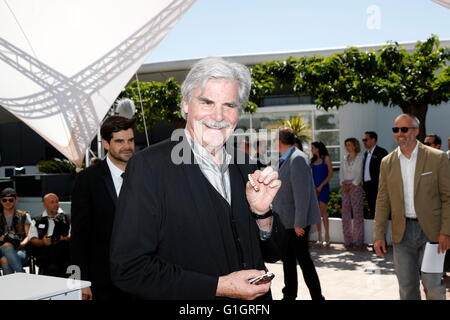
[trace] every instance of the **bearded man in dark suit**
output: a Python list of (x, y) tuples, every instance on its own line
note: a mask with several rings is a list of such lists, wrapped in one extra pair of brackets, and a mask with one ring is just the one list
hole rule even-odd
[(101, 128), (102, 145), (108, 153), (104, 160), (100, 161), (80, 172), (76, 179), (72, 193), (71, 216), (72, 221), (71, 240), (71, 264), (80, 267), (81, 279), (92, 282), (91, 288), (83, 289), (83, 300), (113, 300), (126, 298), (124, 294), (111, 283), (109, 260), (110, 242), (117, 199), (121, 190), (123, 180), (122, 176), (129, 160), (135, 154), (134, 129), (134, 121), (120, 116), (111, 116), (104, 121)]

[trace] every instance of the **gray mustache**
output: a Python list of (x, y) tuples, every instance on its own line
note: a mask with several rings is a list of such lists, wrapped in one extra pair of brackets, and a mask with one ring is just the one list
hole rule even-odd
[(207, 126), (212, 128), (219, 129), (226, 128), (231, 126), (231, 123), (227, 121), (219, 122), (208, 120), (201, 120), (201, 123)]

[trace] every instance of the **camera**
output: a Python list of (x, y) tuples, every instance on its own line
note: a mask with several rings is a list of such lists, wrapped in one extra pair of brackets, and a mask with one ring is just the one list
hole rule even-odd
[(8, 243), (12, 244), (15, 249), (17, 249), (20, 245), (20, 241), (21, 243), (19, 236), (15, 234), (10, 232), (10, 233), (5, 234), (5, 236), (3, 242), (4, 243)]

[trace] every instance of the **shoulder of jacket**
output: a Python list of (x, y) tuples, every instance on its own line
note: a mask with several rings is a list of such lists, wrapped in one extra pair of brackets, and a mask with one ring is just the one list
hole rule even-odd
[(397, 157), (397, 148), (395, 149), (391, 152), (386, 155), (386, 156), (382, 158), (381, 162), (384, 163), (391, 162), (395, 160), (395, 157)]
[(423, 146), (423, 151), (427, 153), (432, 156), (439, 157), (447, 156), (445, 152), (439, 149), (432, 148), (432, 147)]
[(175, 141), (171, 141), (170, 139), (167, 139), (162, 141), (148, 147), (147, 147), (140, 151), (135, 154), (132, 159), (151, 159), (153, 160), (157, 158), (163, 157), (169, 155), (172, 150), (179, 142)]
[(77, 175), (82, 176), (89, 175), (100, 171), (103, 170), (104, 166), (107, 166), (106, 160), (104, 159), (99, 162), (90, 166), (89, 166), (77, 173)]

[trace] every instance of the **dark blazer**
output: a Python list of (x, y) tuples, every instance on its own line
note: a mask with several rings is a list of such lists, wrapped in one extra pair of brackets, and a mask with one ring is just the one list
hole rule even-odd
[(304, 229), (306, 227), (320, 222), (320, 213), (310, 166), (308, 165), (298, 149), (295, 149), (283, 163), (279, 170), (279, 178), (283, 183), (273, 202), (273, 208), (280, 216), (281, 221), (287, 229), (291, 229), (295, 227)]
[[(128, 164), (117, 208), (111, 245), (111, 271), (114, 284), (122, 290), (142, 299), (214, 299), (219, 276), (243, 269), (264, 269), (264, 261), (274, 262), (282, 258), (280, 249), (284, 228), (275, 216), (272, 236), (269, 240), (261, 241), (259, 237), (259, 230), (251, 213), (245, 197), (245, 185), (248, 173), (253, 173), (257, 166), (230, 164), (230, 172), (232, 216), (225, 216), (233, 227), (234, 238), (224, 237), (220, 224), (220, 207), (215, 205), (213, 199), (222, 199), (211, 197), (211, 186), (196, 163), (192, 165), (193, 155), (187, 142), (178, 144), (174, 141), (166, 140), (135, 155)], [(239, 267), (229, 257), (235, 253), (230, 248), (240, 246), (239, 259), (242, 263)], [(180, 165), (172, 156), (181, 154), (184, 160)]]
[[(377, 145), (374, 149), (373, 154), (372, 154), (369, 166), (369, 170), (371, 178), (371, 181), (376, 185), (378, 185), (379, 179), (380, 167), (382, 159), (388, 154), (387, 150)], [(363, 168), (362, 175), (362, 181), (364, 181), (364, 176), (366, 161), (368, 153), (367, 149), (364, 154)]]
[(85, 169), (77, 175), (72, 193), (71, 216), (72, 221), (71, 240), (71, 262), (81, 268), (81, 279), (91, 281), (93, 289), (97, 287), (106, 287), (111, 284), (109, 262), (109, 257), (110, 241), (114, 219), (115, 205), (117, 201), (117, 197), (110, 171), (105, 159), (99, 163)]

